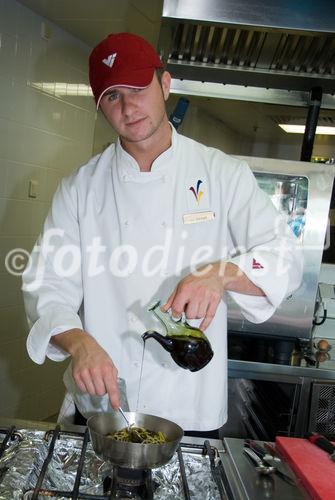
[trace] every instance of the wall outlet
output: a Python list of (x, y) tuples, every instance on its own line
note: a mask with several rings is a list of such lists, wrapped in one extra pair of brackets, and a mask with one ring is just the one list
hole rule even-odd
[(41, 25), (41, 38), (48, 41), (49, 40), (50, 40), (52, 35), (52, 31), (51, 27), (48, 23), (44, 22), (42, 22)]
[(29, 180), (28, 197), (36, 199), (38, 196), (38, 181), (36, 180)]

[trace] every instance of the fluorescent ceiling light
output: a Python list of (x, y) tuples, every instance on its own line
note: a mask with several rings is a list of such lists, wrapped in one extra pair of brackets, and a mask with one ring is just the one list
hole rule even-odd
[(92, 96), (93, 94), (90, 86), (86, 84), (82, 83), (74, 83), (52, 82), (27, 82), (32, 87), (47, 93), (58, 97), (65, 96)]
[[(305, 125), (283, 124), (279, 124), (279, 128), (280, 126), (285, 132), (289, 133), (293, 133), (304, 134), (305, 130)], [(335, 135), (335, 126), (317, 126), (316, 128), (316, 132), (314, 132), (318, 135)]]

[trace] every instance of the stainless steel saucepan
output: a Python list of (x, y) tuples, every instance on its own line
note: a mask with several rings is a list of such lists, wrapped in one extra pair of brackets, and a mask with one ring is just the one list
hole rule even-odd
[(161, 431), (165, 436), (167, 442), (162, 444), (147, 444), (116, 441), (107, 436), (108, 433), (113, 433), (125, 427), (125, 423), (124, 419), (120, 413), (99, 413), (89, 418), (87, 422), (93, 449), (98, 456), (104, 460), (108, 460), (114, 465), (136, 469), (149, 469), (161, 466), (165, 464), (171, 459), (179, 444), (183, 436), (183, 429), (173, 422), (166, 419), (155, 416), (133, 412), (124, 412), (131, 425), (144, 428), (156, 432)]

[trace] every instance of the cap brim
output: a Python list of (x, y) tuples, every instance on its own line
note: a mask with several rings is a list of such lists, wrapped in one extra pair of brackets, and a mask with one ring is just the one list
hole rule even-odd
[(97, 94), (99, 96), (96, 100), (96, 108), (98, 109), (102, 98), (108, 90), (116, 87), (139, 88), (141, 89), (149, 86), (153, 78), (154, 74), (156, 68), (147, 68), (138, 70), (134, 70), (125, 74), (118, 74), (116, 79), (115, 77), (105, 81), (103, 86)]

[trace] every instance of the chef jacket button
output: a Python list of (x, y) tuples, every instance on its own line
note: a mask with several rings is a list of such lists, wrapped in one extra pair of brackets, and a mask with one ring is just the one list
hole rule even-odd
[(138, 367), (139, 365), (139, 363), (137, 362), (135, 362), (133, 363), (135, 367)]
[(165, 183), (166, 183), (167, 179), (168, 178), (164, 175), (162, 178), (162, 182)]
[(162, 221), (161, 225), (162, 227), (166, 227), (166, 225), (167, 225), (165, 221)]
[(129, 221), (127, 219), (125, 222), (124, 220), (124, 225), (127, 226), (129, 225)]
[(128, 177), (125, 173), (123, 176), (123, 181), (125, 181), (125, 183), (128, 179)]

